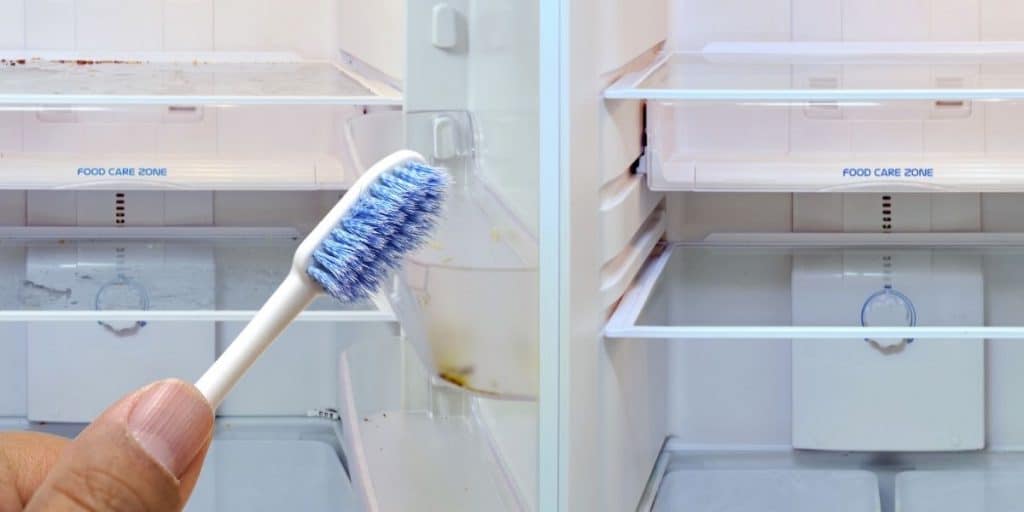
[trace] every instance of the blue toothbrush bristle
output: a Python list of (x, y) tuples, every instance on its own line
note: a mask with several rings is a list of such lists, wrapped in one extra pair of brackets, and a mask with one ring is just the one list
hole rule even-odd
[(448, 176), (444, 171), (417, 163), (408, 163), (384, 172), (372, 185), (366, 188), (346, 215), (313, 254), (306, 273), (315, 281), (319, 283), (328, 294), (343, 302), (352, 302), (366, 299), (378, 290), (388, 272), (397, 268), (405, 255), (418, 248), (423, 244), (438, 222), (449, 182)]

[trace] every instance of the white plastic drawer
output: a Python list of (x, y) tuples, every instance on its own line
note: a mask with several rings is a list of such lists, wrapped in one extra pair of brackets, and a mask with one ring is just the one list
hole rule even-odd
[(827, 510), (837, 512), (877, 512), (881, 511), (877, 476), (867, 471), (794, 470), (746, 470), (684, 470), (672, 471), (665, 475), (652, 512), (672, 512), (681, 511), (706, 512), (818, 512)]
[(346, 121), (360, 112), (347, 107), (299, 106), (179, 105), (64, 105), (0, 109), (0, 189), (42, 190), (65, 189), (105, 190), (294, 190), (345, 189), (359, 175), (344, 144)]
[(989, 471), (971, 471), (959, 470), (937, 471), (910, 471), (897, 474), (895, 481), (895, 512), (958, 512), (972, 510), (991, 512), (1007, 512), (1018, 510), (1024, 497), (1024, 473), (1017, 468), (1008, 468)]

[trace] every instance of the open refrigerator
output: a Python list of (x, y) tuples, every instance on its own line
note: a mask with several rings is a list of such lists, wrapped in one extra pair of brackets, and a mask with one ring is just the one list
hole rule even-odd
[(227, 0), (0, 0), (0, 222), (0, 413), (4, 427), (72, 434), (119, 394), (161, 376), (195, 379), (232, 338), (284, 272), (295, 243), (368, 165), (399, 147), (415, 149), (455, 176), (455, 191), (439, 234), (371, 302), (349, 306), (322, 300), (304, 313), (219, 410), (216, 441), (190, 510), (421, 510), (862, 511), (1015, 510), (1024, 486), (1020, 273), (1024, 255), (1022, 116), (1024, 109), (1024, 8), (1009, 0), (636, 0), (481, 1)]
[(1018, 511), (1024, 487), (1024, 405), (1020, 369), (1024, 363), (1020, 284), (1024, 227), (1020, 158), (1024, 144), (1024, 5), (1004, 0), (572, 0), (562, 3), (563, 92), (561, 224), (565, 247), (561, 331), (559, 500), (564, 510), (721, 511)]
[(113, 400), (145, 383), (170, 376), (194, 381), (231, 341), (287, 272), (296, 245), (359, 175), (381, 157), (402, 148), (414, 149), (455, 178), (452, 196), (438, 234), (369, 302), (347, 305), (320, 297), (270, 348), (219, 409), (214, 442), (188, 510), (535, 510), (537, 505), (539, 280), (538, 205), (538, 6), (536, 2), (298, 0), (2, 0), (0, 9), (0, 428), (73, 435)]

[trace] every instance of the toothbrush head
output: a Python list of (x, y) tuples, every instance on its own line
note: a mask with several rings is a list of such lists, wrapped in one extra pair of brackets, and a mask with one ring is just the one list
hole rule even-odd
[(377, 291), (388, 272), (397, 268), (405, 255), (421, 246), (432, 232), (440, 217), (450, 179), (446, 172), (426, 165), (414, 153), (402, 152), (380, 162), (358, 181), (307, 240), (314, 239), (320, 241), (308, 257), (296, 261), (305, 261), (305, 274), (321, 286), (326, 293), (343, 302), (364, 300)]

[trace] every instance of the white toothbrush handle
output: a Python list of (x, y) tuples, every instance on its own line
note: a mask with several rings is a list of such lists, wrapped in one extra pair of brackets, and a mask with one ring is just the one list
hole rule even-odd
[(215, 409), (219, 406), (226, 396), (258, 358), (288, 326), (319, 294), (318, 288), (300, 277), (293, 269), (282, 283), (225, 351), (196, 383), (198, 389)]

